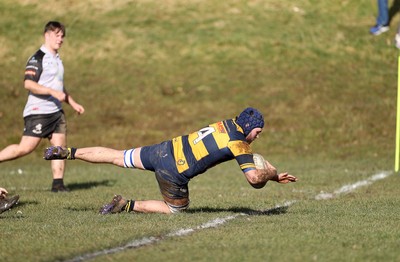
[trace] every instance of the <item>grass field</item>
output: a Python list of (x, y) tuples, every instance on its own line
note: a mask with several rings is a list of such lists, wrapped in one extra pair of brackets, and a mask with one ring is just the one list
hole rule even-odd
[[(42, 27), (48, 20), (60, 20), (67, 25), (67, 37), (61, 52), (65, 69), (66, 86), (76, 100), (86, 107), (84, 116), (75, 116), (69, 107), (65, 107), (69, 125), (69, 145), (78, 147), (97, 145), (125, 148), (155, 143), (199, 128), (209, 123), (234, 116), (249, 105), (259, 108), (266, 115), (266, 130), (253, 147), (282, 171), (286, 170), (299, 177), (299, 182), (287, 185), (269, 183), (264, 189), (254, 190), (247, 184), (236, 163), (227, 163), (214, 168), (190, 182), (191, 208), (187, 213), (170, 216), (150, 214), (97, 215), (98, 209), (116, 193), (137, 199), (160, 199), (153, 173), (128, 170), (106, 165), (94, 165), (76, 161), (68, 163), (65, 182), (73, 190), (67, 194), (54, 194), (49, 191), (51, 180), (49, 163), (41, 159), (43, 148), (49, 144), (44, 141), (36, 152), (24, 158), (0, 164), (0, 185), (21, 196), (20, 205), (0, 215), (0, 261), (79, 261), (79, 257), (92, 261), (308, 261), (399, 261), (400, 218), (399, 175), (393, 174), (397, 85), (397, 51), (392, 44), (399, 20), (398, 13), (393, 17), (390, 31), (378, 37), (369, 36), (368, 29), (375, 22), (376, 1), (318, 1), (312, 0), (286, 1), (258, 0), (248, 1), (174, 0), (162, 1), (140, 0), (111, 1), (107, 0), (70, 1), (24, 0), (2, 0), (0, 4), (0, 123), (0, 148), (19, 141), (23, 126), (22, 112), (27, 95), (21, 84), (26, 59), (42, 44)], [(146, 241), (150, 243), (136, 248), (122, 248), (116, 253), (94, 256), (98, 252)], [(384, 179), (371, 182), (371, 176), (386, 174)], [(318, 195), (329, 195), (334, 197), (320, 200)]]
[[(2, 244), (0, 248), (3, 261), (61, 261), (103, 250), (107, 250), (138, 241), (160, 238), (159, 242), (107, 255), (95, 257), (94, 261), (154, 261), (159, 260), (172, 261), (178, 257), (184, 261), (393, 261), (399, 260), (398, 251), (399, 227), (397, 222), (399, 217), (398, 206), (399, 200), (398, 189), (399, 177), (395, 175), (331, 199), (323, 200), (314, 199), (322, 192), (331, 193), (345, 185), (365, 180), (378, 171), (368, 170), (352, 165), (356, 171), (350, 170), (340, 162), (328, 161), (305, 167), (303, 161), (296, 160), (288, 162), (284, 161), (280, 164), (301, 174), (299, 183), (282, 186), (273, 182), (261, 190), (252, 190), (235, 166), (227, 164), (218, 167), (191, 182), (191, 208), (188, 213), (171, 216), (148, 214), (129, 214), (102, 216), (97, 214), (98, 208), (110, 199), (114, 192), (137, 198), (159, 199), (153, 175), (149, 172), (129, 171), (109, 166), (99, 166), (69, 162), (69, 185), (73, 191), (68, 194), (53, 194), (48, 191), (49, 174), (47, 166), (39, 163), (24, 165), (24, 161), (3, 164), (2, 175), (10, 178), (5, 185), (22, 196), (21, 204), (9, 212), (3, 213), (0, 220), (2, 231)], [(219, 226), (199, 230), (184, 236), (166, 237), (170, 233), (185, 229), (194, 229), (213, 220), (243, 214), (249, 214), (237, 217)], [(297, 201), (286, 208), (273, 209), (291, 201)]]

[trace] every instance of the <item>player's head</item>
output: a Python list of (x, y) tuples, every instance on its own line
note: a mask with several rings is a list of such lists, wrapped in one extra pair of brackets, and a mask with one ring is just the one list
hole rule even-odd
[(255, 128), (263, 128), (264, 126), (264, 120), (263, 115), (256, 109), (251, 107), (247, 107), (244, 111), (240, 113), (240, 115), (236, 117), (236, 123), (243, 129), (245, 137), (246, 136), (247, 137), (250, 132)]
[(57, 33), (61, 31), (63, 33), (63, 37), (67, 36), (66, 35), (66, 31), (65, 26), (61, 23), (57, 21), (50, 21), (45, 25), (44, 30), (44, 34), (45, 34), (50, 31)]

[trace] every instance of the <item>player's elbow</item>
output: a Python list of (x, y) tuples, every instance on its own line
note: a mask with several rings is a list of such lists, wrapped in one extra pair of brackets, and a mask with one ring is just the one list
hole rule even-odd
[(36, 82), (33, 81), (28, 79), (24, 81), (24, 88), (29, 91), (31, 90), (34, 84), (32, 84)]
[(266, 182), (252, 183), (249, 182), (252, 187), (256, 189), (260, 189), (264, 187), (267, 183), (269, 181), (264, 181)]
[(244, 173), (246, 174), (246, 178), (249, 184), (254, 188), (259, 189), (264, 187), (268, 181), (267, 172), (266, 174), (265, 170), (251, 170), (251, 171)]

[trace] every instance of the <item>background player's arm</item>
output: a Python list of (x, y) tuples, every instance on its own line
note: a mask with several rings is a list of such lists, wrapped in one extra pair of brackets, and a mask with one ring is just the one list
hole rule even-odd
[(78, 114), (83, 114), (85, 110), (83, 106), (77, 103), (73, 98), (67, 91), (64, 86), (65, 98), (65, 102), (71, 106)]
[(65, 101), (67, 95), (64, 92), (55, 90), (41, 85), (34, 81), (29, 79), (26, 79), (24, 82), (24, 87), (32, 93), (36, 95), (50, 95), (54, 97), (60, 101), (63, 102)]

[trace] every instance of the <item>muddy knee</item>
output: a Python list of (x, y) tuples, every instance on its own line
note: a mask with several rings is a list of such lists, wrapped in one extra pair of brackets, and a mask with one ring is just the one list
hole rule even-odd
[(190, 202), (188, 198), (180, 199), (171, 199), (164, 196), (164, 200), (167, 205), (172, 213), (178, 213), (183, 212), (189, 208)]

